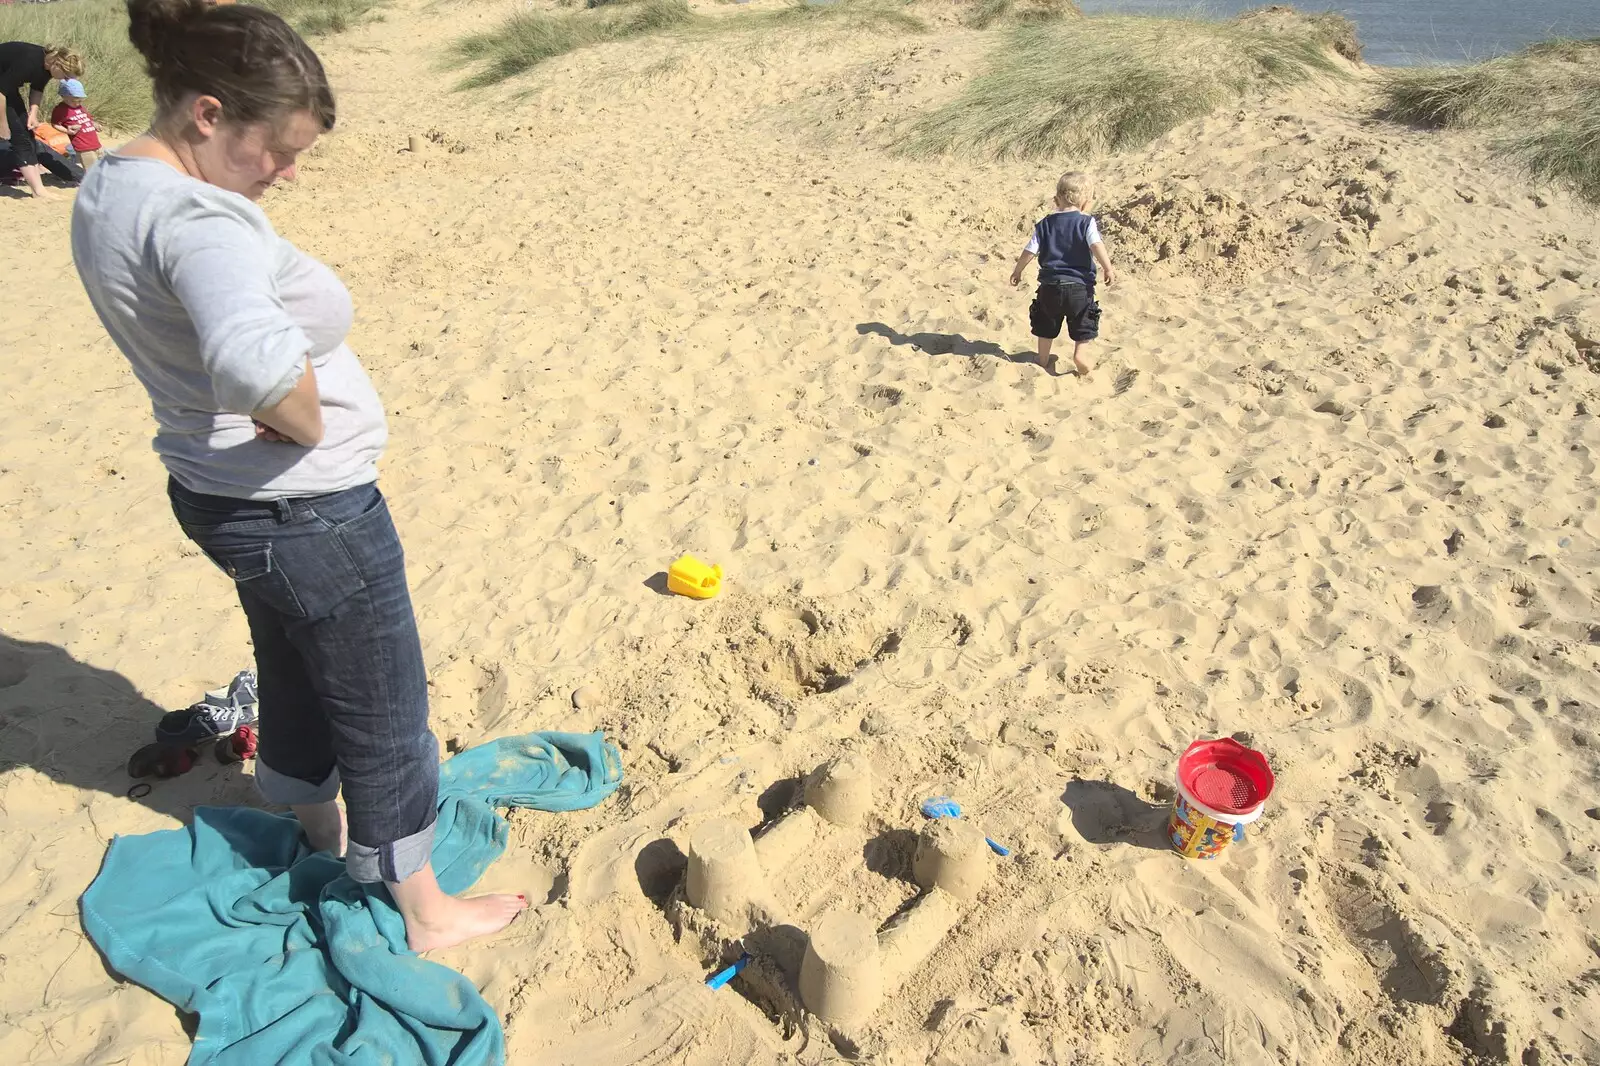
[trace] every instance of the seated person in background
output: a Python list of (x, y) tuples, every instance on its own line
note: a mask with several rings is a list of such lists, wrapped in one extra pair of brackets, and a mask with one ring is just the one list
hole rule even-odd
[[(29, 138), (32, 143), (34, 164), (46, 171), (68, 187), (75, 187), (83, 176), (83, 170), (40, 137), (38, 133), (55, 134), (48, 126), (42, 125)], [(0, 142), (0, 185), (18, 187), (26, 185), (21, 156), (9, 142)]]
[(85, 91), (81, 80), (68, 78), (59, 83), (60, 102), (53, 110), (50, 117), (50, 125), (69, 136), (71, 149), (77, 154), (82, 167), (86, 170), (94, 164), (102, 147), (95, 122), (85, 108)]

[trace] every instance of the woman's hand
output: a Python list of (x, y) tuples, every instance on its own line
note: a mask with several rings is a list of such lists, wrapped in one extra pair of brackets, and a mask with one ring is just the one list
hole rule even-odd
[(255, 434), (257, 439), (269, 442), (297, 443), (287, 436), (258, 420), (252, 419), (255, 427)]

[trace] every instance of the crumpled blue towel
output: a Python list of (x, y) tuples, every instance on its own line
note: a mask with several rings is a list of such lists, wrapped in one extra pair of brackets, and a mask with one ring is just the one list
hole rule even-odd
[[(192, 826), (113, 840), (100, 873), (80, 900), (84, 927), (114, 970), (200, 1019), (188, 1066), (380, 1066), (497, 1066), (504, 1061), (504, 1037), (498, 1017), (463, 975), (408, 951), (403, 921), (382, 886), (363, 886), (346, 876), (342, 860), (310, 851), (292, 816), (231, 807), (197, 809)], [(439, 883), (450, 894), (467, 890), (505, 849), (507, 830), (498, 805), (566, 812), (595, 806), (618, 787), (622, 776), (619, 752), (599, 734), (533, 733), (473, 748), (443, 763), (433, 862)]]

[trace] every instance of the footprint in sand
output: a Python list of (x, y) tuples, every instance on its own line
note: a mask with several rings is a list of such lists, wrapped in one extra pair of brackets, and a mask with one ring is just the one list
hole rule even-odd
[(1348, 943), (1371, 971), (1382, 992), (1399, 1003), (1438, 1004), (1444, 1000), (1456, 978), (1456, 969), (1443, 953), (1444, 928), (1410, 913), (1400, 905), (1386, 875), (1377, 869), (1387, 849), (1381, 839), (1363, 824), (1327, 818), (1321, 827), (1319, 850), (1326, 858), (1319, 862), (1316, 882)]

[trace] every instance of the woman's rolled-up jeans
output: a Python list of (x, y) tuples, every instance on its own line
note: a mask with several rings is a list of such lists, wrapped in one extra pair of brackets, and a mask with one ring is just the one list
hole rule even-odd
[(331, 801), (343, 792), (349, 831), (347, 870), (357, 882), (401, 881), (422, 868), (431, 855), (438, 786), (438, 744), (428, 728), (425, 665), (405, 577), (403, 551), (384, 498), (374, 484), (319, 496), (252, 501), (196, 493), (169, 479), (168, 493), (176, 516), (186, 535), (233, 580), (251, 630), (257, 664), (260, 725), (255, 779), (265, 800), (296, 806)]

